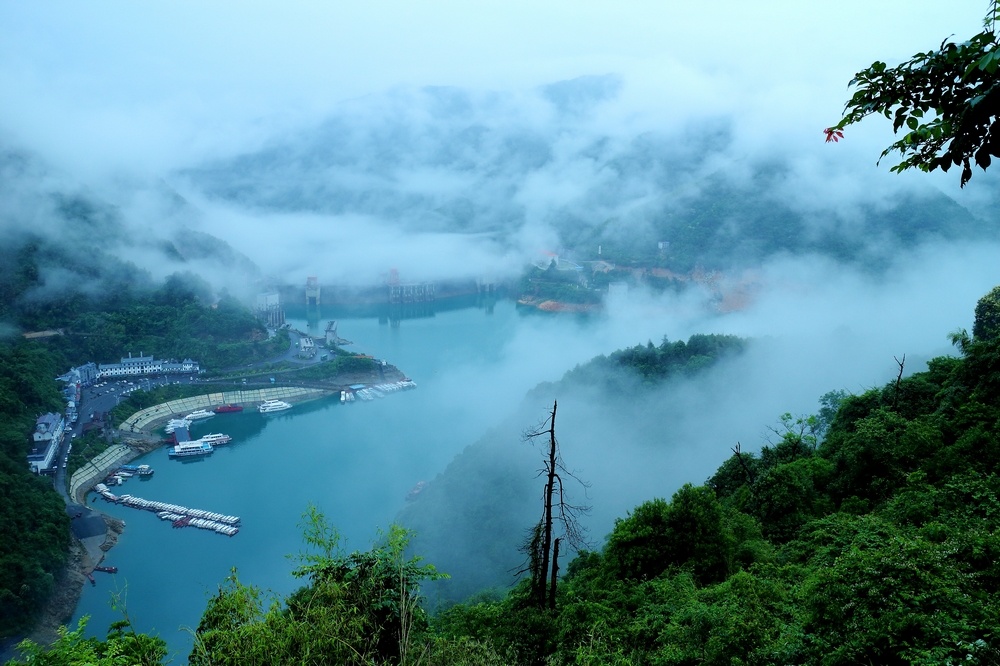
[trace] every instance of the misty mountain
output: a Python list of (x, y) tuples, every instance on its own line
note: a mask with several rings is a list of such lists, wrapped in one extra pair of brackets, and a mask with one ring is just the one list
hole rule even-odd
[[(197, 220), (197, 210), (162, 183), (152, 192), (162, 213), (154, 221), (130, 219), (120, 207), (76, 182), (53, 171), (31, 154), (9, 149), (0, 151), (0, 225), (5, 229), (5, 242), (0, 251), (0, 318), (23, 327), (59, 326), (57, 310), (50, 307), (53, 301), (69, 301), (81, 296), (112, 301), (119, 294), (153, 290), (157, 285), (156, 276), (179, 270), (194, 271), (211, 276), (223, 271), (257, 277), (260, 271), (249, 258), (233, 249), (226, 241), (187, 226)], [(37, 316), (44, 309), (46, 317)]]
[[(518, 551), (528, 528), (540, 518), (541, 484), (535, 473), (541, 462), (538, 450), (521, 440), (524, 432), (537, 424), (558, 397), (557, 433), (568, 468), (585, 482), (594, 481), (587, 473), (598, 474), (603, 482), (635, 464), (656, 468), (656, 454), (682, 445), (676, 431), (690, 403), (679, 396), (689, 391), (717, 365), (742, 354), (749, 342), (736, 336), (694, 335), (688, 340), (635, 346), (597, 357), (567, 372), (560, 381), (542, 383), (529, 392), (517, 410), (461, 453), (401, 511), (399, 521), (416, 532), (412, 548), (453, 578), (439, 583), (429, 598), (433, 601), (459, 601), (475, 593), (512, 584), (523, 557)], [(593, 498), (589, 489), (566, 478), (565, 483), (574, 504), (589, 504), (591, 499), (602, 498), (590, 523), (603, 526), (630, 491), (613, 482), (614, 502), (602, 495), (609, 488), (596, 486)], [(603, 541), (603, 533), (590, 535), (596, 545)]]
[[(622, 128), (592, 121), (612, 105), (622, 87), (619, 78), (609, 75), (557, 82), (526, 95), (473, 92), (455, 88), (398, 89), (348, 102), (321, 123), (307, 129), (275, 136), (261, 149), (181, 171), (195, 189), (213, 199), (250, 210), (380, 219), (405, 231), (488, 234), (511, 247), (520, 242), (524, 251), (554, 250), (577, 261), (602, 258), (621, 263), (640, 262), (686, 272), (699, 265), (709, 269), (752, 267), (777, 254), (810, 252), (871, 267), (884, 267), (892, 252), (932, 240), (978, 238), (995, 232), (997, 225), (981, 221), (949, 197), (935, 190), (835, 194), (828, 202), (803, 200), (789, 156), (774, 155), (750, 160), (737, 155), (731, 122), (724, 118), (703, 121), (673, 133)], [(817, 181), (809, 187), (832, 188), (832, 184)]]

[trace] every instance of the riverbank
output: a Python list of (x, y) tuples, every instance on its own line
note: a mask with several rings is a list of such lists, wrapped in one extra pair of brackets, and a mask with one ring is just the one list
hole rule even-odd
[[(65, 565), (55, 580), (53, 593), (43, 607), (31, 632), (5, 641), (0, 652), (0, 661), (4, 662), (19, 657), (16, 645), (26, 638), (40, 645), (49, 645), (58, 639), (60, 627), (68, 626), (76, 610), (89, 574), (93, 574), (95, 567), (100, 565), (106, 554), (117, 542), (126, 525), (124, 521), (94, 509), (107, 526), (103, 540), (95, 544), (86, 544), (71, 535), (69, 554)], [(94, 541), (91, 537), (85, 541)]]
[(603, 303), (570, 303), (553, 300), (540, 300), (529, 296), (522, 298), (517, 301), (518, 305), (530, 307), (543, 311), (548, 312), (583, 313), (596, 311), (603, 307)]
[(17, 657), (16, 644), (25, 638), (47, 646), (57, 639), (59, 627), (68, 625), (76, 610), (88, 577), (117, 543), (125, 528), (125, 522), (86, 505), (86, 497), (94, 485), (118, 467), (163, 445), (163, 440), (151, 432), (160, 424), (173, 416), (196, 409), (229, 404), (254, 405), (268, 399), (282, 399), (296, 404), (334, 395), (332, 390), (286, 387), (274, 388), (215, 393), (172, 401), (141, 410), (127, 420), (129, 429), (123, 428), (118, 431), (124, 442), (110, 448), (76, 472), (70, 482), (70, 500), (98, 514), (105, 524), (104, 533), (80, 539), (71, 535), (70, 553), (65, 566), (56, 579), (53, 593), (41, 611), (34, 627), (30, 633), (5, 641), (0, 658), (4, 661)]

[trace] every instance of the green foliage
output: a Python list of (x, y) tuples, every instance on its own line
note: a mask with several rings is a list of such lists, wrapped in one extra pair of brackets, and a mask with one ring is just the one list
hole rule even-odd
[(557, 609), (548, 616), (544, 642), (528, 644), (513, 630), (527, 631), (533, 621), (517, 603), (518, 589), (505, 600), (455, 606), (442, 616), (438, 627), (448, 635), (474, 637), (517, 655), (519, 663), (712, 664), (1000, 664), (1000, 657), (1000, 503), (1000, 338), (961, 338), (962, 357), (933, 359), (925, 371), (859, 395), (826, 394), (818, 417), (782, 416), (773, 432), (779, 437), (756, 454), (739, 452), (724, 463), (704, 487), (683, 486), (669, 502), (659, 499), (644, 503), (617, 523), (601, 552), (580, 552), (559, 584)]
[(879, 61), (857, 74), (850, 84), (858, 88), (846, 106), (844, 118), (834, 127), (827, 130), (828, 141), (843, 135), (835, 133), (875, 112), (893, 120), (893, 132), (905, 131), (903, 136), (883, 151), (882, 158), (895, 151), (903, 158), (891, 171), (900, 172), (913, 168), (928, 172), (940, 168), (946, 172), (953, 166), (962, 166), (961, 187), (972, 178), (972, 161), (984, 170), (990, 166), (992, 157), (1000, 156), (1000, 126), (997, 119), (997, 110), (1000, 106), (1000, 48), (995, 31), (1000, 5), (993, 1), (982, 32), (961, 43), (945, 40), (938, 49), (921, 53), (893, 68)]
[(354, 374), (364, 374), (374, 372), (376, 368), (374, 360), (370, 358), (357, 355), (340, 355), (328, 361), (311, 365), (295, 372), (294, 377), (304, 379), (315, 379), (320, 380), (333, 379), (341, 375)]
[(59, 638), (50, 646), (41, 646), (29, 640), (22, 641), (17, 647), (21, 654), (20, 658), (7, 662), (7, 666), (150, 666), (161, 664), (167, 653), (165, 642), (159, 638), (137, 633), (133, 630), (130, 622), (126, 620), (112, 624), (105, 641), (83, 637), (89, 616), (80, 619), (77, 629), (71, 631), (64, 627), (59, 628)]
[[(63, 334), (46, 339), (46, 347), (62, 356), (60, 365), (94, 362), (114, 362), (127, 353), (152, 353), (161, 358), (195, 358), (203, 368), (218, 369), (263, 360), (286, 350), (288, 345), (287, 331), (269, 340), (266, 330), (246, 306), (223, 291), (216, 303), (210, 286), (192, 273), (174, 273), (158, 286), (132, 266), (98, 252), (92, 257), (84, 252), (78, 257), (64, 256), (60, 248), (50, 246), (40, 240), (31, 240), (16, 248), (0, 251), (0, 259), (12, 261), (13, 269), (0, 271), (0, 293), (4, 297), (0, 317), (17, 327), (28, 330), (61, 329)], [(72, 286), (55, 291), (47, 291), (43, 269), (55, 268), (75, 270), (99, 283), (100, 288), (92, 291)]]
[(973, 336), (979, 340), (992, 339), (1000, 336), (1000, 286), (994, 288), (977, 302), (973, 330)]
[[(432, 566), (420, 564), (420, 558), (407, 558), (404, 553), (411, 533), (394, 524), (368, 552), (343, 553), (338, 533), (315, 508), (311, 508), (304, 521), (304, 538), (311, 550), (300, 554), (294, 576), (307, 579), (309, 583), (284, 599), (263, 593), (259, 588), (242, 584), (234, 572), (211, 600), (198, 627), (189, 663), (195, 666), (202, 664), (347, 664), (410, 663), (410, 649), (417, 650), (428, 625), (426, 615), (419, 605), (419, 581), (443, 577)], [(488, 655), (479, 655), (489, 664)]]
[(710, 488), (686, 485), (676, 492), (669, 504), (659, 499), (639, 506), (625, 519), (619, 519), (608, 538), (605, 550), (606, 568), (620, 579), (647, 580), (658, 576), (671, 567), (689, 567), (696, 580), (706, 582), (722, 580), (729, 574), (736, 539), (725, 524), (723, 509)]
[(658, 347), (651, 342), (616, 351), (607, 356), (598, 356), (589, 362), (566, 373), (563, 379), (565, 383), (605, 384), (609, 389), (621, 391), (633, 387), (637, 380), (643, 384), (650, 385), (658, 383), (675, 376), (694, 376), (705, 370), (723, 357), (741, 353), (746, 348), (748, 340), (730, 335), (712, 335), (694, 334), (687, 342), (681, 341), (670, 342), (665, 336)]
[(56, 578), (65, 562), (69, 541), (69, 520), (62, 500), (53, 489), (51, 479), (34, 475), (27, 466), (26, 456), (31, 447), (29, 437), (34, 428), (36, 415), (50, 411), (61, 411), (63, 403), (52, 379), (60, 370), (55, 359), (43, 346), (31, 342), (19, 341), (12, 343), (0, 342), (0, 631), (0, 636), (9, 636), (26, 628), (53, 590)]

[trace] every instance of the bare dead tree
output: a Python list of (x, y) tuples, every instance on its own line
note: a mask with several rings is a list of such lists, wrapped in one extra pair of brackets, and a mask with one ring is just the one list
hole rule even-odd
[(755, 482), (755, 477), (742, 457), (740, 441), (736, 446), (731, 449), (734, 453), (744, 472), (745, 473), (748, 485), (752, 487)]
[(899, 367), (899, 372), (895, 383), (894, 400), (893, 408), (895, 412), (898, 408), (898, 403), (902, 376), (904, 369), (905, 359), (905, 355), (904, 353), (901, 360), (894, 356), (894, 359)]
[[(532, 528), (522, 548), (527, 556), (526, 566), (517, 573), (530, 573), (532, 596), (540, 608), (554, 608), (558, 566), (559, 546), (564, 539), (572, 548), (579, 549), (587, 544), (585, 528), (580, 524), (580, 518), (589, 512), (590, 506), (572, 504), (564, 486), (564, 478), (576, 481), (585, 491), (590, 487), (564, 466), (555, 432), (555, 425), (558, 405), (556, 400), (548, 416), (541, 424), (522, 433), (522, 441), (533, 443), (538, 438), (548, 439), (542, 466), (538, 471), (538, 476), (543, 476), (546, 480), (543, 490), (543, 514), (538, 524)], [(557, 527), (563, 536), (553, 538)]]
[(549, 589), (549, 608), (555, 609), (556, 605), (557, 578), (558, 566), (558, 561), (561, 538), (555, 538), (554, 541), (551, 574), (551, 581)]

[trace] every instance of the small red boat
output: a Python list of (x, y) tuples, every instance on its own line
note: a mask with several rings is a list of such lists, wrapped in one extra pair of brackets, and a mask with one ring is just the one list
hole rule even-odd
[(117, 567), (94, 566), (94, 571), (99, 571), (113, 574), (118, 572)]
[(244, 410), (243, 406), (234, 404), (230, 404), (217, 407), (213, 411), (217, 414), (222, 413), (239, 412)]

